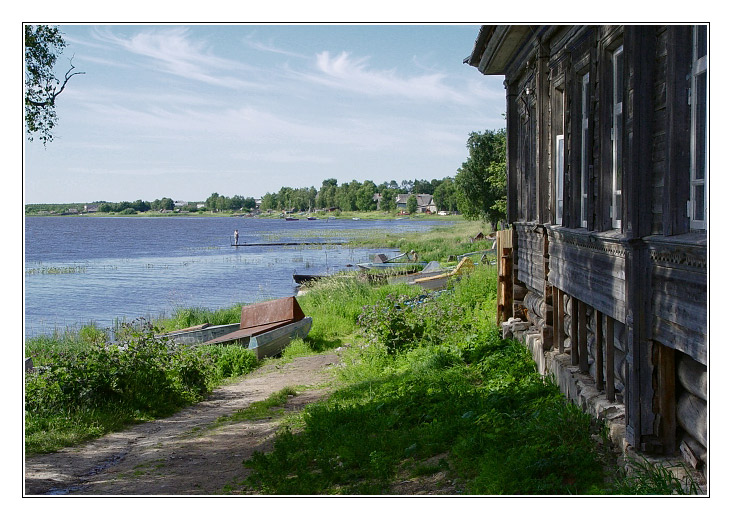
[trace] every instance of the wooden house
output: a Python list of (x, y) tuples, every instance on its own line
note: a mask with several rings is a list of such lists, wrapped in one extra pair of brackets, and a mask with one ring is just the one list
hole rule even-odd
[(683, 454), (697, 466), (707, 459), (707, 230), (708, 226), (707, 115), (708, 26), (535, 26), (482, 26), (467, 62), (486, 75), (503, 75), (506, 93), (509, 247), (498, 252), (511, 268), (504, 281), (512, 289), (502, 318), (529, 324), (535, 337), (534, 358), (549, 371), (555, 370), (564, 355), (571, 370), (595, 386), (601, 399), (624, 407), (625, 439), (632, 448), (648, 453)]
[[(431, 194), (416, 194), (415, 196), (417, 200), (417, 213), (436, 213), (437, 209)], [(411, 194), (398, 194), (395, 201), (397, 209), (402, 210), (406, 210), (408, 201)]]

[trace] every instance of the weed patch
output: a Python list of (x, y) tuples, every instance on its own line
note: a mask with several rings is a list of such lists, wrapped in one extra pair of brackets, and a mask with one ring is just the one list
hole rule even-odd
[(235, 346), (198, 348), (176, 345), (155, 335), (155, 329), (148, 322), (140, 321), (122, 327), (117, 334), (119, 343), (110, 343), (95, 329), (83, 330), (60, 346), (40, 340), (25, 347), (33, 353), (36, 368), (25, 376), (25, 422), (26, 454), (51, 451), (117, 430), (129, 424), (167, 415), (182, 407), (200, 400), (217, 384), (227, 377), (237, 376), (252, 371), (258, 364), (255, 355), (245, 348)]

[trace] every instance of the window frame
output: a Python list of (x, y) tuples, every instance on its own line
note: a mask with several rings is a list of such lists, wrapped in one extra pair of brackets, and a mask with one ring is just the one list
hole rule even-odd
[[(688, 213), (690, 229), (695, 230), (703, 230), (707, 229), (708, 207), (707, 180), (708, 176), (708, 155), (706, 150), (708, 134), (708, 74), (708, 30), (706, 26), (693, 26), (692, 49), (692, 68), (691, 73), (689, 99), (691, 123), (690, 128), (690, 195)], [(700, 187), (703, 193), (703, 215), (702, 219), (696, 218), (698, 201), (696, 196)], [(699, 27), (704, 27), (705, 46), (703, 55), (699, 56)], [(702, 75), (704, 84), (704, 107), (699, 106), (700, 100), (699, 85)], [(700, 115), (704, 118), (702, 131), (704, 136), (699, 136)], [(698, 164), (698, 153), (703, 150), (703, 164)], [(700, 167), (702, 175), (698, 175)], [(701, 113), (700, 108), (704, 109)]]
[(554, 158), (555, 182), (555, 223), (560, 226), (563, 225), (564, 191), (565, 167), (565, 148), (564, 133), (555, 135)]
[(568, 181), (567, 160), (567, 151), (565, 138), (566, 132), (566, 116), (567, 92), (565, 82), (565, 76), (560, 66), (555, 72), (551, 87), (551, 121), (550, 125), (551, 131), (550, 139), (551, 155), (551, 167), (553, 178), (553, 193), (554, 221), (555, 225), (570, 227), (572, 218), (565, 219), (564, 216), (568, 193), (565, 187)]
[(581, 134), (580, 139), (580, 226), (584, 228), (588, 228), (589, 203), (589, 187), (590, 183), (589, 168), (591, 150), (590, 147), (591, 139), (589, 133), (590, 107), (590, 74), (588, 71), (581, 76), (581, 84), (580, 89), (581, 95), (580, 130)]
[(622, 229), (623, 211), (622, 203), (623, 151), (623, 101), (625, 86), (625, 79), (623, 73), (624, 53), (622, 44), (612, 51), (611, 63), (612, 71), (612, 89), (611, 152), (612, 161), (611, 178), (611, 198), (610, 203), (612, 229)]

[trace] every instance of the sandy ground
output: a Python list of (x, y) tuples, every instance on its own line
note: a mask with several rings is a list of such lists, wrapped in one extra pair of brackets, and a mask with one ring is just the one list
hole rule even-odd
[(332, 376), (332, 368), (340, 361), (335, 353), (295, 359), (292, 363), (265, 366), (239, 381), (215, 390), (207, 400), (185, 409), (170, 417), (134, 426), (122, 432), (114, 433), (80, 446), (29, 458), (25, 461), (25, 495), (65, 494), (74, 495), (211, 495), (226, 493), (226, 486), (241, 481), (249, 473), (242, 463), (255, 451), (265, 451), (270, 447), (279, 422), (273, 418), (235, 423), (208, 428), (219, 417), (227, 415), (265, 398), (287, 386), (305, 385), (309, 387), (288, 400), (286, 409), (295, 411), (325, 396), (328, 391), (322, 387)]

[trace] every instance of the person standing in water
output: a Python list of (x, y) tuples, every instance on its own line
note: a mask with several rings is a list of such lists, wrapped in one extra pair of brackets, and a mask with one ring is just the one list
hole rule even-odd
[(238, 245), (239, 238), (239, 234), (238, 230), (235, 230), (234, 235), (234, 244), (237, 245)]

